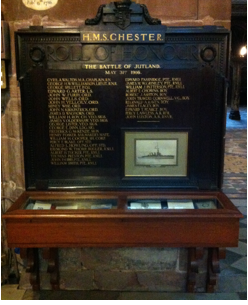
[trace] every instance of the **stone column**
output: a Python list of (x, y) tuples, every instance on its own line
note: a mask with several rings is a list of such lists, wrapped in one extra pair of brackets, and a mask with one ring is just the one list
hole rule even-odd
[(234, 57), (236, 58), (232, 58), (232, 65), (233, 69), (232, 80), (232, 85), (231, 104), (231, 110), (229, 116), (230, 119), (235, 120), (239, 120), (241, 119), (239, 110), (240, 100), (241, 79), (241, 72), (244, 59), (243, 57)]

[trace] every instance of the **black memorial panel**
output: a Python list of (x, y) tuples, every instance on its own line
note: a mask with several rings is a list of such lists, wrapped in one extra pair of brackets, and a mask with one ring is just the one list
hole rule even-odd
[[(95, 20), (89, 20), (85, 26), (79, 29), (52, 29), (34, 28), (18, 31), (16, 35), (17, 56), (18, 60), (17, 71), (21, 86), (24, 133), (25, 167), (27, 188), (36, 188), (40, 189), (69, 187), (105, 189), (154, 188), (186, 188), (215, 189), (220, 187), (222, 166), (224, 127), (226, 65), (229, 36), (228, 32), (222, 28), (211, 27), (195, 28), (170, 28), (160, 25), (148, 16), (145, 7), (135, 6), (128, 24), (113, 23), (111, 3), (109, 8), (103, 8), (105, 24), (102, 23), (100, 14)], [(146, 17), (142, 24), (136, 25), (144, 9)]]

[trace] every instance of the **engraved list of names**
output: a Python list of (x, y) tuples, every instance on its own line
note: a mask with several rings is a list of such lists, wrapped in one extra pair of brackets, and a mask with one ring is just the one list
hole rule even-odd
[(108, 118), (99, 109), (99, 100), (94, 100), (93, 96), (94, 88), (108, 86), (117, 86), (117, 83), (108, 78), (47, 78), (48, 103), (49, 115), (49, 129), (50, 145), (51, 165), (68, 165), (97, 166), (99, 160), (103, 159), (103, 153), (114, 151), (114, 147), (107, 145), (108, 139), (110, 136), (109, 132), (105, 132), (108, 122)]
[(125, 78), (126, 88), (125, 115), (126, 119), (133, 119), (138, 121), (149, 120), (154, 120), (159, 121), (163, 119), (173, 119), (173, 116), (167, 108), (170, 102), (171, 103), (179, 101), (189, 101), (191, 98), (187, 95), (185, 95), (185, 85), (183, 82), (181, 77), (148, 77), (144, 78)]

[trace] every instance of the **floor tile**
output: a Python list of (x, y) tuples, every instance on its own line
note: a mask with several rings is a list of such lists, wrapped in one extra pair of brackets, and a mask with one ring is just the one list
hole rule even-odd
[(166, 293), (160, 292), (162, 293), (150, 292), (142, 292), (144, 293), (136, 292), (122, 292), (119, 297), (119, 300), (187, 300), (194, 300), (195, 295), (189, 294), (187, 295), (183, 293)]
[(247, 124), (247, 108), (242, 106), (239, 110), (240, 114), (240, 120), (232, 120), (229, 118), (230, 110), (230, 106), (227, 110), (226, 123), (227, 128), (234, 128), (239, 129), (246, 128)]
[(237, 261), (233, 264), (231, 266), (242, 271), (247, 272), (247, 257), (243, 257)]
[(232, 252), (242, 255), (245, 255), (243, 256), (247, 255), (247, 244), (243, 242), (239, 242), (238, 247), (228, 248), (227, 249)]
[(247, 207), (238, 207), (239, 211), (244, 215), (247, 215)]
[(120, 294), (119, 300), (240, 300), (238, 293), (198, 293), (194, 294), (188, 293), (157, 293), (147, 292), (143, 293), (135, 292), (129, 292), (125, 293), (125, 292)]
[(241, 255), (228, 250), (227, 250), (226, 254), (226, 258), (220, 261), (221, 270), (221, 274), (222, 276), (229, 275), (236, 275), (240, 273), (239, 270), (236, 269), (231, 266), (243, 257), (242, 255)]
[(247, 228), (240, 228), (239, 231), (239, 239), (242, 240), (247, 240)]
[(231, 200), (233, 204), (237, 207), (247, 207), (247, 199), (235, 199)]
[(25, 290), (20, 290), (18, 289), (18, 285), (5, 285), (1, 287), (1, 300), (22, 300), (23, 297), (25, 293)]
[(241, 223), (247, 226), (247, 218), (243, 218), (245, 219), (241, 219), (240, 222)]
[(36, 301), (40, 300), (40, 292), (29, 290), (25, 290), (25, 293), (22, 299), (24, 301)]
[(237, 293), (243, 292), (247, 292), (247, 277), (245, 272), (239, 271), (243, 273), (242, 274), (230, 275), (222, 275), (222, 272), (219, 276), (217, 292), (224, 293), (236, 292)]
[(196, 300), (213, 300), (211, 301), (220, 300), (240, 300), (238, 293), (209, 293), (207, 294), (201, 294), (197, 295)]

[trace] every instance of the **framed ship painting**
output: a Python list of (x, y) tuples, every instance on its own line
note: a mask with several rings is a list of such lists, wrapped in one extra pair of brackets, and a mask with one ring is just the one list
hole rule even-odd
[(176, 166), (178, 158), (177, 159), (178, 153), (177, 154), (178, 146), (178, 139), (171, 139), (166, 138), (162, 139), (135, 139), (135, 165), (138, 166), (159, 166), (157, 167), (164, 166)]
[(188, 159), (188, 132), (184, 131), (140, 131), (134, 130), (136, 131), (124, 131), (124, 177), (145, 177), (143, 176), (152, 177), (187, 177)]

